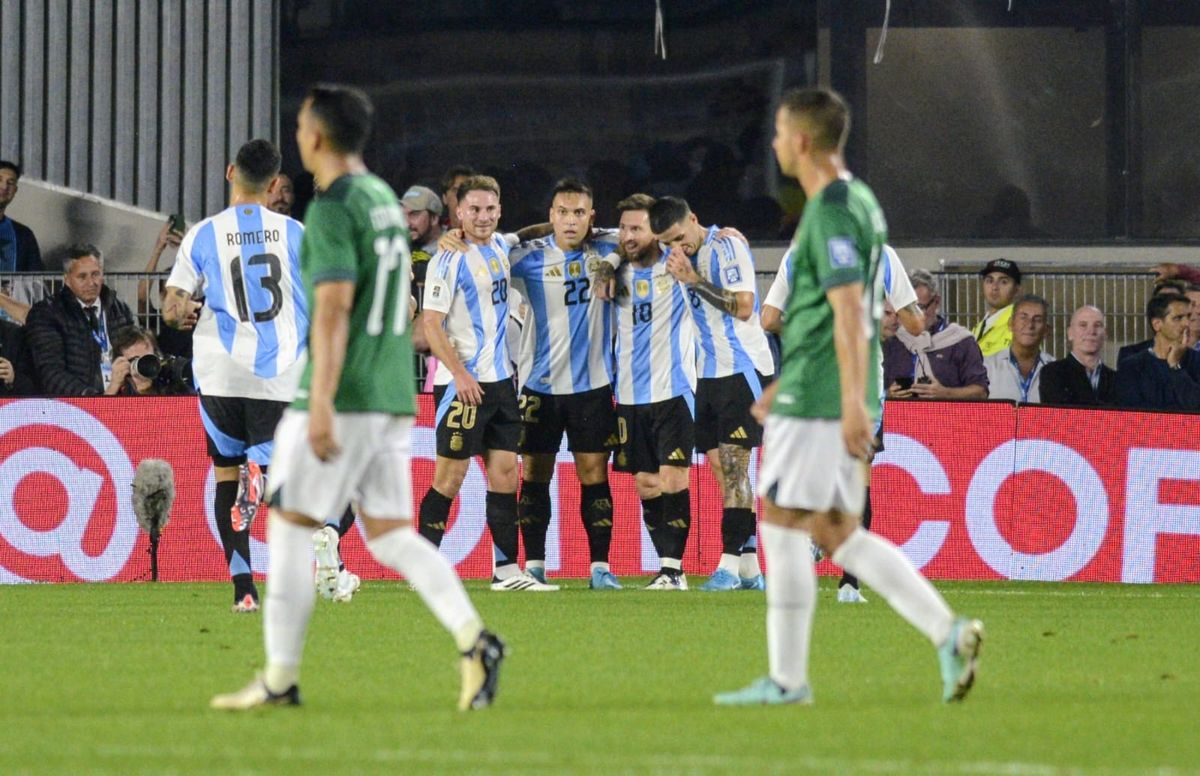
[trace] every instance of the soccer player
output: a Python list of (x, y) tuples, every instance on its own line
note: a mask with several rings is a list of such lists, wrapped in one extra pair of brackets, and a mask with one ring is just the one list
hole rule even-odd
[[(248, 523), (241, 516), (251, 517), (260, 499), (261, 476), (270, 459), (274, 430), (294, 392), (302, 367), (309, 321), (300, 282), (299, 255), (303, 226), (297, 221), (269, 210), (270, 187), (279, 172), (280, 154), (271, 142), (259, 139), (244, 144), (225, 174), (231, 185), (229, 208), (194, 225), (182, 240), (164, 297), (163, 320), (175, 329), (193, 326), (193, 368), (200, 399), (200, 412), (215, 470), (214, 515), (234, 589), (234, 612), (258, 611), (259, 595), (252, 576)], [(204, 295), (205, 306), (193, 300)]]
[(309, 541), (320, 516), (339, 513), (353, 497), (358, 503), (370, 550), (378, 561), (404, 575), (456, 642), (463, 656), (460, 709), (482, 708), (492, 702), (505, 649), (500, 639), (486, 630), (449, 563), (411, 527), (410, 431), (415, 410), (413, 362), (410, 337), (410, 256), (406, 223), (397, 197), (387, 184), (366, 170), (361, 154), (371, 129), (372, 107), (367, 97), (353, 88), (320, 85), (311, 89), (298, 114), (296, 137), (303, 163), (323, 194), (309, 206), (302, 256), (304, 285), (312, 314), (309, 355), (296, 398), (279, 426), (270, 482), (269, 581), (264, 621), (266, 669), (241, 691), (212, 698), (213, 708), (243, 710), (265, 705), (298, 705), (299, 666), (315, 597), (310, 577)]
[(513, 243), (495, 232), (501, 213), (499, 183), (487, 176), (472, 176), (462, 183), (457, 191), (458, 214), (467, 244), (467, 251), (441, 251), (428, 271), (424, 293), (423, 320), (427, 340), (439, 363), (435, 384), (437, 456), (433, 481), (420, 504), (419, 523), (421, 534), (438, 546), (445, 533), (453, 500), (459, 492), (472, 456), (482, 455), (487, 474), (486, 521), (493, 537), (495, 565), (492, 590), (547, 591), (558, 589), (521, 570), (518, 564), (517, 487), (517, 457), (521, 421), (506, 338), (508, 322), (509, 253)]
[(551, 514), (550, 484), (556, 469), (556, 455), (565, 432), (581, 486), (580, 510), (588, 540), (590, 560), (590, 589), (621, 589), (608, 564), (613, 522), (613, 503), (608, 481), (608, 463), (616, 425), (609, 371), (612, 357), (610, 304), (593, 295), (592, 288), (603, 257), (617, 250), (616, 230), (592, 231), (593, 210), (592, 189), (580, 180), (563, 179), (553, 189), (549, 217), (553, 235), (519, 245), (511, 254), (513, 280), (527, 298), (533, 348), (522, 357), (531, 365), (519, 397), (522, 414), (521, 448), (523, 473), (519, 511), (520, 526), (525, 545), (527, 571), (544, 583), (545, 545)]
[[(925, 331), (925, 319), (909, 276), (896, 251), (888, 245), (884, 245), (881, 269), (884, 296), (896, 311), (901, 325), (913, 336), (918, 336)], [(791, 256), (794, 245), (785, 256), (763, 303), (762, 324), (765, 330), (777, 334), (782, 330), (784, 309), (791, 291), (790, 273), (792, 265)], [(842, 603), (867, 603), (860, 591), (858, 578), (844, 570), (838, 585), (838, 601)], [(870, 530), (872, 516), (869, 481), (865, 495), (861, 525), (864, 530)], [(883, 450), (882, 409), (877, 423), (875, 454)], [(882, 355), (880, 350), (878, 375), (879, 381), (883, 380)], [(879, 395), (882, 406), (884, 394), (881, 381)]]
[(886, 234), (886, 220), (871, 190), (844, 167), (843, 151), (849, 124), (849, 110), (838, 94), (818, 88), (787, 93), (777, 113), (773, 146), (782, 171), (797, 178), (808, 199), (790, 256), (793, 287), (787, 304), (780, 377), (764, 393), (755, 411), (765, 417), (764, 456), (758, 485), (765, 504), (762, 538), (772, 579), (767, 591), (768, 675), (745, 688), (714, 696), (718, 705), (812, 703), (807, 658), (818, 585), (810, 546), (814, 540), (834, 561), (866, 582), (938, 648), (945, 701), (962, 700), (973, 683), (983, 624), (955, 616), (939, 594), (894, 544), (859, 528), (867, 470), (865, 462), (874, 444), (872, 413), (878, 413), (878, 338), (871, 328), (879, 321), (881, 306), (877, 270)]
[(651, 226), (658, 240), (670, 250), (666, 269), (688, 288), (698, 356), (695, 416), (696, 448), (706, 455), (723, 495), (722, 554), (714, 575), (699, 589), (709, 591), (765, 588), (756, 554), (754, 498), (749, 479), (749, 463), (753, 448), (761, 444), (761, 428), (749, 411), (774, 372), (770, 349), (759, 321), (753, 259), (745, 242), (718, 236), (718, 227), (703, 227), (682, 198), (664, 197), (657, 200), (650, 212)]
[[(623, 260), (615, 276), (616, 335), (614, 353), (618, 432), (617, 470), (634, 474), (647, 528), (661, 561), (661, 569), (646, 588), (658, 590), (687, 590), (687, 581), (682, 569), (682, 559), (691, 523), (689, 477), (694, 440), (695, 362), (692, 314), (685, 287), (667, 271), (667, 252), (661, 250), (651, 228), (650, 213), (656, 200), (644, 194), (635, 194), (619, 202), (619, 259)], [(610, 266), (618, 258), (609, 256)]]

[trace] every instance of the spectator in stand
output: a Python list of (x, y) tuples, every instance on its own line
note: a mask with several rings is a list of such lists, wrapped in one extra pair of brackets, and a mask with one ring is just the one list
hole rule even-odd
[(1012, 333), (1010, 347), (984, 358), (989, 380), (989, 398), (1030, 403), (1040, 403), (1040, 384), (1042, 368), (1054, 360), (1051, 355), (1042, 351), (1042, 344), (1048, 329), (1049, 306), (1045, 298), (1032, 294), (1024, 294), (1014, 302), (1009, 324)]
[(1200, 285), (1193, 284), (1188, 286), (1186, 293), (1189, 303), (1189, 308), (1188, 345), (1192, 350), (1200, 350)]
[(1042, 370), (1040, 381), (1040, 398), (1042, 403), (1081, 406), (1110, 405), (1116, 402), (1116, 372), (1102, 363), (1102, 354), (1106, 341), (1105, 319), (1102, 310), (1090, 305), (1086, 305), (1074, 311), (1068, 327), (1067, 337), (1072, 349), (1068, 356), (1045, 366)]
[(442, 201), (444, 205), (443, 224), (445, 229), (460, 229), (461, 225), (457, 214), (458, 206), (458, 190), (460, 185), (469, 178), (478, 174), (471, 166), (462, 164), (450, 166), (443, 175), (440, 182), (440, 186), (442, 193)]
[[(190, 325), (180, 330), (160, 324), (161, 311), (166, 290), (164, 277), (157, 280), (145, 279), (138, 282), (138, 317), (141, 326), (152, 331), (157, 329), (159, 333), (156, 344), (164, 353), (188, 359), (192, 359), (192, 332), (199, 315), (191, 316)], [(158, 236), (149, 261), (144, 271), (149, 274), (158, 272), (161, 258), (166, 251), (178, 249), (187, 225), (183, 223), (175, 223), (173, 218), (169, 218), (164, 224)]]
[[(412, 287), (417, 318), (412, 328), (413, 347), (417, 353), (429, 353), (429, 348), (420, 315), (422, 308), (426, 275), (431, 258), (439, 252), (438, 241), (444, 232), (440, 218), (443, 208), (443, 201), (432, 189), (414, 184), (405, 192), (400, 201), (407, 219), (412, 247)], [(430, 369), (436, 368), (436, 363), (430, 363)]]
[[(1189, 282), (1179, 279), (1161, 278), (1155, 281), (1151, 294), (1152, 297), (1158, 295), (1185, 296)], [(1152, 349), (1155, 341), (1153, 336), (1147, 340), (1122, 346), (1118, 351), (1117, 364), (1117, 370), (1132, 355)]]
[(291, 216), (295, 201), (294, 184), (292, 179), (288, 174), (280, 172), (268, 189), (268, 209), (276, 213), (287, 216)]
[(1012, 340), (1012, 331), (1009, 324), (1013, 310), (1012, 304), (1020, 289), (1022, 274), (1016, 262), (1000, 257), (988, 263), (981, 272), (983, 292), (987, 313), (971, 332), (977, 341), (984, 356), (989, 356), (1008, 347)]
[(63, 286), (58, 293), (37, 303), (31, 308), (26, 325), (26, 338), (42, 392), (57, 396), (76, 396), (115, 395), (128, 375), (128, 361), (114, 360), (111, 342), (116, 332), (135, 323), (131, 309), (103, 284), (103, 254), (91, 244), (78, 244), (69, 248), (64, 263)]
[(1129, 356), (1119, 367), (1116, 380), (1117, 404), (1128, 408), (1186, 411), (1200, 410), (1200, 354), (1186, 346), (1189, 308), (1188, 300), (1177, 295), (1159, 294), (1152, 297), (1147, 304), (1146, 315), (1150, 328), (1154, 333), (1153, 346)]
[(915, 337), (902, 327), (895, 337), (883, 342), (885, 383), (888, 387), (888, 397), (939, 399), (982, 399), (988, 396), (988, 378), (979, 346), (969, 330), (957, 324), (949, 323), (940, 313), (940, 287), (932, 273), (923, 269), (914, 269), (909, 276), (925, 319), (925, 331)]
[(0, 272), (40, 272), (44, 271), (40, 250), (36, 237), (28, 227), (6, 216), (6, 210), (16, 196), (22, 169), (15, 162), (0, 160)]
[(10, 321), (0, 320), (0, 397), (32, 396), (37, 394), (37, 387), (30, 368), (24, 341), (24, 332), (22, 327)]

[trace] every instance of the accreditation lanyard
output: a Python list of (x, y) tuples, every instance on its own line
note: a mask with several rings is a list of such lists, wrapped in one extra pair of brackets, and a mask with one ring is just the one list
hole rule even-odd
[(1020, 402), (1027, 403), (1030, 390), (1042, 364), (1040, 354), (1035, 364), (1028, 377), (1022, 378), (1019, 364), (1017, 360), (1010, 350), (1010, 360), (1017, 377), (1017, 383), (1020, 394)]
[(101, 367), (103, 382), (106, 390), (111, 382), (112, 368), (111, 348), (107, 331), (105, 312), (101, 307), (98, 318), (99, 324), (97, 329), (91, 332), (93, 338), (101, 350)]

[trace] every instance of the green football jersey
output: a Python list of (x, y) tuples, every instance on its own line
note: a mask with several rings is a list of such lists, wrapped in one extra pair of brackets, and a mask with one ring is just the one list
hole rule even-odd
[(791, 291), (787, 302), (782, 337), (780, 383), (770, 414), (802, 418), (840, 419), (841, 415), (840, 379), (835, 348), (833, 310), (825, 295), (829, 289), (856, 282), (864, 284), (864, 318), (869, 344), (865, 391), (867, 410), (877, 416), (879, 411), (879, 338), (875, 334), (882, 309), (882, 285), (877, 269), (887, 235), (886, 221), (878, 202), (867, 185), (856, 179), (838, 180), (827, 186), (807, 203), (785, 262), (790, 261)]
[[(382, 179), (370, 174), (344, 174), (307, 209), (300, 264), (311, 320), (315, 320), (315, 289), (322, 281), (354, 281), (355, 287), (345, 360), (335, 400), (336, 412), (377, 412), (404, 415), (415, 415), (413, 355), (409, 322), (411, 255), (406, 217), (394, 191)], [(307, 409), (312, 377), (311, 358), (304, 370), (293, 407)]]

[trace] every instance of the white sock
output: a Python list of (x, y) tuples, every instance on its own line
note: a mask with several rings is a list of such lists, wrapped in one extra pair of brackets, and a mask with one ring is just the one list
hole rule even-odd
[(734, 575), (738, 575), (740, 570), (740, 555), (722, 553), (720, 557), (718, 568), (723, 569), (729, 573)]
[(267, 666), (264, 678), (272, 692), (282, 692), (297, 681), (307, 627), (315, 602), (312, 560), (312, 529), (285, 520), (271, 511), (268, 526), (269, 562), (263, 616)]
[(610, 571), (609, 563), (605, 562), (594, 562), (590, 564), (590, 572), (594, 574), (597, 570)]
[(527, 560), (526, 563), (526, 570), (533, 569), (538, 569), (545, 570), (545, 560)]
[(772, 575), (766, 591), (767, 605), (767, 628), (770, 677), (786, 690), (794, 690), (808, 684), (807, 669), (812, 622), (817, 600), (817, 580), (811, 553), (811, 537), (805, 532), (763, 522), (761, 527), (762, 543)]
[(941, 644), (949, 635), (953, 622), (953, 614), (945, 601), (927, 579), (921, 575), (899, 548), (882, 537), (859, 528), (853, 532), (832, 556), (834, 562), (879, 593), (900, 615), (921, 632), (936, 646)]
[(473, 646), (483, 628), (481, 619), (473, 606), (452, 566), (429, 541), (416, 532), (407, 528), (398, 528), (368, 541), (368, 548), (379, 562), (401, 573), (413, 586), (429, 609), (454, 638), (460, 652), (465, 652)]
[(757, 548), (750, 550), (744, 550), (740, 556), (739, 571), (740, 576), (748, 579), (752, 579), (762, 574), (757, 551)]
[(521, 569), (517, 563), (514, 562), (494, 567), (494, 578), (501, 581), (508, 579), (521, 573)]
[(676, 559), (664, 557), (660, 559), (660, 567), (680, 571), (682, 570), (682, 563), (680, 559)]

